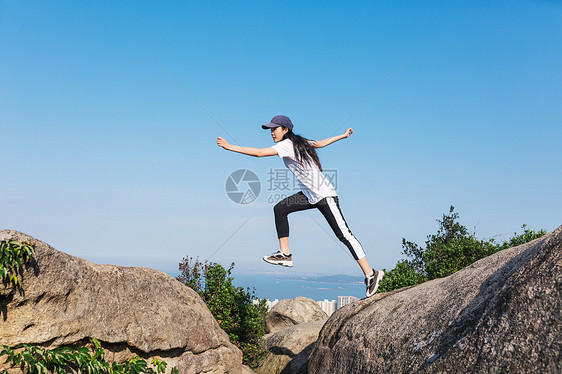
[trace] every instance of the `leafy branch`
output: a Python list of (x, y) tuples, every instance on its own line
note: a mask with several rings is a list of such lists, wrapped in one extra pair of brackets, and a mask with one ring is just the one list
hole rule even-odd
[[(156, 368), (156, 372), (144, 359), (138, 356), (122, 363), (115, 362), (111, 363), (106, 362), (104, 358), (105, 353), (99, 341), (94, 338), (90, 338), (91, 347), (81, 347), (74, 349), (67, 347), (62, 347), (51, 349), (45, 349), (27, 344), (21, 344), (13, 348), (5, 345), (1, 346), (3, 349), (0, 353), (0, 357), (7, 356), (12, 368), (19, 366), (24, 373), (35, 374), (51, 373), (56, 374), (65, 374), (70, 369), (78, 370), (83, 373), (94, 374), (151, 374), (164, 373), (168, 364), (153, 357), (151, 364)], [(178, 374), (178, 369), (174, 367), (171, 372), (173, 374)], [(17, 349), (22, 349), (22, 352), (15, 353)], [(7, 374), (8, 370), (4, 370), (1, 374)]]
[(0, 242), (0, 278), (5, 285), (12, 284), (20, 290), (22, 287), (21, 281), (18, 277), (21, 273), (23, 264), (30, 262), (35, 251), (34, 247), (36, 243), (23, 242), (19, 242), (12, 240), (5, 240)]

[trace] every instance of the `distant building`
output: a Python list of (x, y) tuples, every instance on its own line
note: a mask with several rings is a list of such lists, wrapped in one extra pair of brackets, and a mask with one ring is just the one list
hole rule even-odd
[(323, 301), (317, 301), (317, 302), (323, 311), (329, 316), (330, 316), (335, 312), (336, 308), (336, 302), (337, 301), (333, 300), (330, 301), (326, 299)]
[[(338, 296), (338, 300), (328, 300), (326, 299), (322, 301), (317, 301), (322, 310), (329, 316), (330, 316), (337, 310), (355, 301), (360, 300), (356, 297), (352, 296)], [(266, 304), (269, 310), (279, 302), (278, 298), (272, 301), (266, 299)], [(253, 304), (258, 304), (258, 300), (253, 300)]]
[(337, 309), (340, 309), (345, 306), (358, 300), (360, 300), (356, 297), (352, 296), (338, 296), (337, 307)]

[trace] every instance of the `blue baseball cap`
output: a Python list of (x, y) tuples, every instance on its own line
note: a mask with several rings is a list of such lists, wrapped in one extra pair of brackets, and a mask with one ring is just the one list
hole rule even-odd
[(262, 126), (263, 129), (274, 128), (279, 126), (283, 126), (291, 130), (293, 129), (293, 125), (289, 117), (282, 115), (276, 115), (270, 122), (270, 123), (263, 125)]

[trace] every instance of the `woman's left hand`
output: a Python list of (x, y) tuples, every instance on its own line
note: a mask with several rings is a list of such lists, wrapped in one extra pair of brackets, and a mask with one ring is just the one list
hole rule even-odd
[(349, 137), (353, 132), (353, 129), (352, 128), (348, 128), (344, 133), (345, 134), (343, 134), (345, 138)]

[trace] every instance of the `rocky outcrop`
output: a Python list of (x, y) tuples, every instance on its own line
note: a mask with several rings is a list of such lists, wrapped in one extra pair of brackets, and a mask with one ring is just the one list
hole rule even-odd
[(483, 259), (448, 277), (427, 282), (418, 286), (389, 293), (376, 295), (369, 299), (356, 302), (334, 313), (321, 332), (308, 364), (309, 373), (490, 373), (520, 372), (537, 373), (562, 373), (562, 330), (561, 323), (562, 297), (562, 226), (555, 231), (532, 242), (502, 251)]
[(304, 297), (297, 297), (293, 299), (285, 299), (278, 302), (270, 311), (266, 317), (266, 332), (271, 333), (281, 330), (288, 327), (313, 321), (327, 320), (328, 316), (320, 307), (317, 302), (312, 299)]
[[(196, 293), (167, 274), (147, 268), (122, 267), (110, 265), (98, 265), (56, 250), (45, 243), (19, 232), (0, 229), (0, 240), (36, 241), (36, 251), (33, 262), (23, 271), (23, 293), (15, 291), (13, 287), (0, 285), (0, 339), (2, 343), (12, 347), (24, 342), (52, 348), (73, 343), (82, 343), (93, 337), (99, 340), (106, 351), (106, 359), (110, 361), (122, 361), (141, 354), (168, 362), (168, 373), (174, 365), (183, 373), (240, 373), (250, 371), (241, 365), (241, 351), (231, 344), (227, 335), (219, 326), (201, 299)], [(0, 371), (7, 366), (2, 361)], [(111, 245), (100, 241), (100, 245)]]
[(316, 301), (303, 297), (282, 300), (273, 307), (266, 317), (266, 330), (271, 332), (263, 338), (268, 354), (256, 372), (260, 374), (297, 373), (306, 373), (306, 366), (308, 358), (320, 331), (328, 317), (326, 313), (322, 310)]
[(286, 373), (297, 374), (306, 373), (306, 367), (309, 356), (318, 337), (318, 335), (326, 320), (298, 324), (267, 335), (264, 339), (266, 348), (269, 352), (264, 360), (256, 371), (259, 374), (273, 374)]

